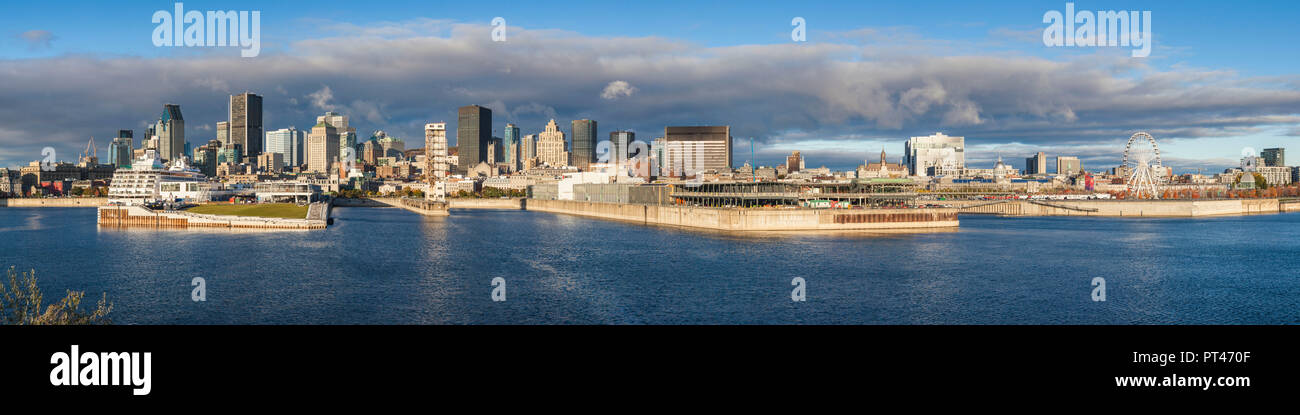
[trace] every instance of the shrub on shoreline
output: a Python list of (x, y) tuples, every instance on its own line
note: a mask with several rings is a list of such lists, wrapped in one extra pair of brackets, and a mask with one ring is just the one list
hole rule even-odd
[(107, 302), (106, 293), (101, 298), (94, 309), (88, 312), (81, 310), (80, 305), (85, 295), (83, 291), (68, 291), (63, 299), (53, 304), (43, 305), (43, 294), (38, 286), (35, 271), (19, 273), (11, 266), (7, 272), (7, 283), (0, 280), (0, 324), (13, 325), (78, 325), (111, 324), (111, 320), (106, 316), (112, 311), (113, 305)]

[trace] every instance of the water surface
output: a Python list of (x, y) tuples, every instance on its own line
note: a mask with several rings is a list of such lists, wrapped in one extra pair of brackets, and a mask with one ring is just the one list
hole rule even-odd
[[(1300, 226), (1300, 214), (1184, 219), (1085, 218), (1081, 217), (1008, 218), (963, 215), (960, 231), (868, 236), (835, 234), (750, 236), (639, 225), (528, 211), (456, 211), (448, 218), (429, 218), (393, 208), (338, 208), (335, 224), (325, 231), (257, 232), (99, 229), (92, 208), (0, 208), (0, 265), (37, 270), (48, 301), (67, 289), (86, 290), (90, 299), (105, 291), (115, 304), (114, 322), (129, 324), (606, 324), (764, 324), (768, 323), (891, 324), (1292, 324), (1300, 322), (1300, 239), (1293, 237)], [(794, 276), (807, 280), (807, 302), (795, 303), (789, 299)], [(191, 301), (192, 278), (203, 277), (207, 283), (207, 302)], [(1107, 279), (1107, 302), (1091, 301), (1093, 276)], [(507, 302), (491, 302), (492, 278), (505, 278)]]

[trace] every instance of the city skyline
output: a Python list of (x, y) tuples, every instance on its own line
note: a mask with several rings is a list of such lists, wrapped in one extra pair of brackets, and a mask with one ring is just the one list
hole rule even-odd
[[(347, 22), (280, 5), (247, 5), (262, 9), (267, 45), (258, 58), (240, 58), (235, 50), (156, 50), (133, 41), (85, 55), (79, 48), (92, 43), (79, 32), (39, 18), (13, 25), (22, 35), (0, 45), (0, 68), (12, 70), (16, 95), (33, 101), (0, 115), (0, 165), (15, 167), (40, 158), (42, 147), (54, 147), (61, 159), (70, 160), (91, 136), (105, 146), (120, 128), (144, 131), (163, 103), (177, 103), (185, 110), (187, 141), (193, 149), (215, 137), (214, 124), (229, 119), (229, 96), (249, 90), (265, 98), (263, 130), (312, 126), (311, 117), (330, 110), (349, 115), (359, 131), (384, 130), (408, 140), (423, 136), (423, 125), (444, 120), (455, 130), (455, 108), (470, 104), (483, 105), (495, 114), (491, 136), (500, 136), (506, 122), (520, 126), (522, 135), (537, 134), (547, 121), (596, 120), (607, 129), (653, 133), (671, 125), (732, 125), (736, 166), (750, 160), (747, 140), (754, 138), (757, 165), (774, 165), (797, 149), (814, 165), (848, 170), (880, 151), (901, 155), (906, 138), (942, 132), (968, 138), (967, 163), (987, 167), (1000, 156), (1018, 169), (1024, 158), (1037, 152), (1077, 156), (1088, 170), (1117, 166), (1124, 141), (1133, 131), (1148, 131), (1161, 140), (1167, 163), (1180, 172), (1220, 170), (1236, 166), (1240, 149), (1282, 147), (1300, 135), (1300, 80), (1286, 65), (1296, 54), (1270, 54), (1271, 58), (1233, 56), (1234, 45), (1200, 40), (1215, 34), (1288, 48), (1258, 35), (1230, 34), (1236, 24), (1194, 33), (1193, 11), (1208, 11), (1209, 3), (1159, 3), (1139, 6), (1153, 10), (1157, 40), (1150, 58), (1128, 58), (1126, 50), (1076, 50), (1044, 48), (1033, 39), (1043, 12), (1064, 7), (1060, 2), (1001, 4), (997, 11), (960, 15), (968, 7), (948, 2), (930, 27), (918, 12), (883, 6), (857, 24), (833, 17), (824, 9), (864, 7), (841, 4), (813, 9), (758, 7), (737, 21), (714, 21), (704, 32), (637, 29), (621, 35), (604, 26), (591, 29), (543, 22), (522, 13), (534, 8), (520, 4), (455, 11), (453, 17), (396, 19), (364, 12)], [(306, 32), (289, 36), (277, 24), (299, 24), (305, 18), (335, 22), (333, 33)], [(499, 13), (509, 21), (509, 41), (491, 42), (489, 20)], [(84, 115), (54, 126), (37, 116), (58, 106)], [(809, 25), (807, 42), (789, 41), (790, 16), (805, 17)], [(1239, 10), (1224, 14), (1224, 19), (1273, 21), (1277, 18)], [(111, 9), (109, 16), (148, 14), (156, 5)], [(431, 15), (428, 10), (398, 5), (412, 16)], [(1078, 3), (1087, 9), (1124, 7), (1106, 3)], [(410, 70), (391, 67), (398, 58), (412, 63)], [(438, 63), (450, 57), (467, 63), (462, 67)], [(726, 6), (686, 6), (684, 13)], [(101, 12), (93, 3), (72, 13)], [(153, 26), (141, 17), (141, 39)], [(123, 66), (130, 59), (144, 59), (149, 65)], [(887, 16), (899, 18), (901, 26), (882, 23)], [(953, 51), (954, 38), (971, 48)], [(569, 56), (563, 61), (547, 62), (546, 56)], [(113, 106), (91, 105), (111, 98)], [(96, 83), (79, 76), (94, 72)], [(53, 92), (26, 92), (37, 86)]]

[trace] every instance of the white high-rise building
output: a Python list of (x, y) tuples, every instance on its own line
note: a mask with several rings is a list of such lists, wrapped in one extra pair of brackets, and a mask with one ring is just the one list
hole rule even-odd
[(282, 155), (285, 165), (291, 167), (303, 164), (304, 152), (303, 147), (304, 143), (303, 132), (293, 127), (266, 132), (266, 137), (265, 152), (278, 153)]
[(964, 148), (964, 137), (948, 136), (940, 132), (930, 136), (911, 137), (905, 144), (905, 162), (911, 175), (926, 176), (931, 175), (927, 170), (956, 169), (965, 169)]
[(431, 185), (446, 178), (449, 168), (447, 161), (447, 152), (446, 123), (444, 122), (426, 124), (425, 129), (425, 152), (426, 174)]

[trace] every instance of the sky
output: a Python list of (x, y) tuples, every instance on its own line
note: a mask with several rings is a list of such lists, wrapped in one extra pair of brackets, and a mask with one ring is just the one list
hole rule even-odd
[[(0, 166), (15, 167), (40, 158), (43, 147), (54, 147), (60, 159), (74, 161), (91, 137), (103, 149), (119, 129), (134, 129), (139, 140), (145, 126), (159, 118), (164, 103), (180, 103), (187, 125), (186, 138), (194, 147), (215, 137), (214, 124), (227, 118), (228, 95), (248, 91), (264, 96), (264, 128), (310, 127), (321, 113), (332, 110), (348, 115), (363, 139), (377, 129), (406, 140), (408, 148), (422, 147), (424, 123), (446, 121), (454, 132), (456, 107), (477, 103), (493, 109), (496, 136), (509, 121), (527, 134), (538, 133), (552, 117), (567, 131), (570, 119), (596, 119), (602, 139), (615, 130), (634, 130), (641, 141), (654, 139), (669, 125), (731, 125), (737, 163), (779, 164), (790, 151), (801, 150), (809, 165), (849, 170), (884, 151), (897, 162), (908, 137), (938, 132), (966, 137), (968, 166), (989, 168), (998, 157), (1019, 169), (1034, 152), (1079, 156), (1087, 170), (1102, 170), (1119, 164), (1127, 137), (1141, 130), (1157, 138), (1165, 164), (1179, 172), (1216, 171), (1236, 165), (1244, 150), (1287, 146), (1300, 138), (1300, 49), (1297, 2), (1073, 1), (1075, 10), (1150, 11), (1153, 45), (1148, 57), (1132, 57), (1132, 47), (1048, 47), (1043, 44), (1045, 12), (1067, 10), (1065, 1), (806, 1), (794, 2), (604, 1), (545, 2), (335, 1), (186, 1), (185, 11), (235, 10), (260, 12), (260, 54), (245, 59), (237, 47), (155, 47), (154, 11), (174, 11), (175, 1), (54, 1), (8, 4), (0, 19)], [(492, 41), (495, 17), (505, 18), (505, 42)], [(803, 18), (806, 41), (792, 41), (794, 18)]]

